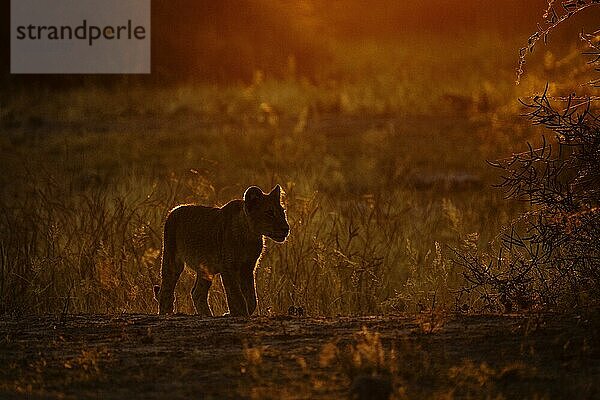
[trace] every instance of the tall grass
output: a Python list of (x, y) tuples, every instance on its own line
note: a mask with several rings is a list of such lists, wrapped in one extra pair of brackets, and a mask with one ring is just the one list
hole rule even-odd
[[(302, 306), (310, 314), (370, 313), (417, 308), (417, 302), (430, 306), (430, 291), (437, 289), (426, 280), (437, 274), (447, 249), (444, 245), (456, 243), (466, 232), (488, 230), (490, 220), (498, 224), (511, 213), (510, 208), (498, 210), (501, 199), (485, 194), (483, 177), (474, 174), (473, 181), (460, 182), (452, 172), (413, 171), (401, 161), (390, 164), (384, 160), (408, 157), (396, 149), (419, 144), (417, 137), (400, 137), (389, 127), (352, 132), (353, 139), (344, 147), (339, 140), (305, 132), (301, 139), (259, 127), (247, 135), (223, 126), (218, 132), (180, 133), (172, 145), (164, 143), (171, 132), (131, 133), (126, 138), (119, 133), (86, 134), (84, 139), (74, 139), (70, 133), (60, 135), (65, 144), (56, 148), (51, 144), (57, 137), (38, 139), (48, 144), (42, 155), (29, 154), (44, 166), (14, 178), (13, 186), (7, 186), (2, 199), (2, 264), (2, 303), (5, 311), (39, 312), (61, 310), (68, 304), (70, 310), (87, 312), (154, 311), (151, 288), (158, 281), (161, 222), (169, 209), (179, 203), (193, 202), (218, 205), (242, 194), (246, 185), (257, 183), (265, 189), (280, 181), (287, 191), (287, 205), (292, 234), (284, 246), (269, 242), (257, 274), (260, 313), (283, 312), (291, 305)], [(191, 285), (189, 276), (178, 293), (181, 311), (191, 311), (185, 292)], [(358, 157), (357, 146), (377, 146)], [(46, 151), (61, 161), (58, 166), (46, 159)], [(213, 302), (223, 304), (223, 296), (216, 291)], [(383, 143), (368, 143), (379, 135)], [(290, 154), (291, 164), (278, 154)], [(422, 270), (433, 269), (428, 278)], [(452, 267), (444, 261), (443, 269)]]
[[(521, 207), (488, 190), (497, 177), (485, 165), (484, 159), (495, 158), (516, 140), (532, 136), (533, 129), (513, 120), (515, 89), (510, 84), (513, 70), (495, 71), (495, 58), (490, 55), (491, 41), (483, 37), (475, 47), (456, 43), (460, 58), (441, 46), (438, 59), (412, 45), (391, 47), (385, 58), (380, 47), (339, 48), (338, 79), (317, 84), (300, 79), (274, 80), (257, 71), (252, 84), (206, 85), (151, 88), (125, 83), (112, 89), (90, 86), (63, 91), (18, 91), (4, 100), (1, 116), (5, 132), (0, 137), (0, 184), (0, 307), (2, 312), (156, 312), (151, 285), (158, 283), (162, 222), (169, 209), (180, 202), (219, 205), (240, 197), (247, 186), (256, 184), (266, 189), (279, 182), (287, 192), (287, 205), (292, 234), (283, 246), (269, 242), (257, 273), (259, 314), (285, 313), (290, 305), (301, 306), (311, 315), (366, 314), (463, 306), (453, 302), (462, 278), (449, 258), (450, 248), (468, 239), (483, 248)], [(179, 311), (192, 311), (188, 296), (192, 275), (186, 273), (177, 291)], [(215, 312), (225, 312), (223, 290), (216, 285), (210, 296)]]

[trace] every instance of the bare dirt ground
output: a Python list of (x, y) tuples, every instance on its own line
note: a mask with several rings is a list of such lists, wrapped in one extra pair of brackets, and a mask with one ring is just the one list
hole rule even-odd
[(164, 317), (149, 315), (82, 315), (5, 318), (0, 320), (0, 398), (146, 399), (165, 398), (284, 398), (329, 399), (355, 397), (374, 398), (390, 389), (392, 398), (600, 398), (600, 354), (598, 312), (586, 315), (463, 316), (446, 319), (427, 317), (363, 317), (307, 318), (303, 317), (205, 318), (183, 315)]

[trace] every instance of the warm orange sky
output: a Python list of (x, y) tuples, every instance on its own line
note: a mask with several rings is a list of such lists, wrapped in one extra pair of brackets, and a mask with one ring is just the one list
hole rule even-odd
[[(534, 32), (547, 5), (547, 0), (417, 0), (409, 1), (387, 0), (304, 0), (300, 2), (293, 0), (171, 0), (152, 2), (152, 51), (154, 71), (165, 71), (171, 74), (190, 74), (214, 78), (228, 78), (231, 74), (236, 75), (247, 66), (248, 71), (257, 69), (278, 71), (285, 67), (290, 55), (303, 62), (311, 61), (318, 63), (326, 62), (324, 47), (331, 41), (359, 42), (365, 39), (397, 42), (427, 35), (438, 35), (445, 40), (455, 41), (458, 34), (465, 37), (473, 33), (488, 32), (501, 35), (515, 43), (526, 43), (527, 37)], [(600, 21), (600, 5), (579, 15), (565, 27), (575, 35), (583, 28), (589, 31), (598, 29), (596, 21)], [(0, 50), (5, 72), (7, 71), (9, 50), (8, 26), (6, 22)], [(2, 12), (5, 19), (10, 15)]]

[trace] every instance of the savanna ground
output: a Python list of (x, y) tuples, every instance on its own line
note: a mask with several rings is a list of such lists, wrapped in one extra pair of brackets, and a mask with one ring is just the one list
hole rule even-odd
[[(258, 68), (244, 79), (147, 84), (133, 77), (107, 82), (84, 78), (57, 89), (56, 85), (9, 83), (0, 95), (0, 368), (0, 397), (65, 398), (339, 398), (365, 389), (372, 396), (389, 386), (395, 398), (598, 398), (598, 311), (569, 310), (569, 303), (558, 304), (554, 313), (527, 308), (522, 315), (500, 315), (507, 310), (494, 294), (465, 292), (462, 266), (455, 262), (457, 252), (483, 253), (492, 248), (527, 204), (505, 200), (502, 191), (492, 188), (500, 174), (485, 163), (526, 149), (526, 141), (539, 142), (543, 131), (518, 115), (524, 111), (518, 100), (542, 92), (548, 80), (550, 93), (565, 93), (586, 67), (579, 47), (542, 47), (528, 59), (527, 72), (519, 86), (514, 86), (517, 51), (527, 36), (479, 28), (451, 33), (405, 32), (399, 37), (321, 38), (329, 50), (306, 77), (302, 71), (302, 59), (286, 58), (277, 74)], [(246, 319), (154, 316), (153, 284), (158, 284), (162, 222), (168, 210), (181, 202), (220, 205), (240, 196), (249, 184), (269, 189), (277, 183), (283, 186), (292, 234), (283, 246), (269, 241), (256, 274), (259, 303), (256, 317)], [(191, 314), (192, 273), (185, 272), (177, 290), (177, 311)], [(227, 311), (221, 286), (211, 288), (210, 301), (217, 316)], [(304, 317), (287, 316), (290, 306), (303, 308)]]
[(387, 316), (320, 318), (287, 317), (220, 318), (208, 319), (181, 315), (161, 317), (144, 314), (113, 315), (42, 316), (3, 320), (0, 324), (0, 398), (62, 398), (69, 399), (98, 398), (176, 398), (327, 399), (340, 398), (385, 399), (390, 392), (393, 399), (429, 398), (514, 399), (532, 398), (543, 399), (594, 399), (600, 395), (600, 372), (599, 323), (597, 316), (541, 314), (495, 316), (466, 316), (444, 320), (434, 316), (408, 317)]

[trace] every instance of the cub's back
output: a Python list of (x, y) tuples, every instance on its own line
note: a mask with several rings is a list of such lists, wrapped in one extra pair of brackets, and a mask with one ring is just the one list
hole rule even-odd
[(216, 234), (222, 230), (223, 220), (221, 209), (217, 208), (198, 205), (181, 205), (172, 210), (169, 214), (165, 223), (165, 232), (166, 236), (175, 237), (178, 244), (187, 244), (190, 240), (199, 241), (205, 241), (209, 239), (214, 239)]
[(178, 206), (170, 212), (165, 223), (165, 240), (173, 240), (172, 246), (176, 249), (176, 253), (186, 261), (192, 264), (200, 262), (217, 262), (229, 240), (235, 235), (240, 221), (235, 221), (240, 215), (243, 205), (242, 200), (234, 200), (221, 208), (209, 207), (198, 205), (186, 205)]

